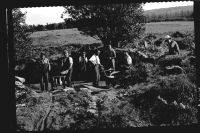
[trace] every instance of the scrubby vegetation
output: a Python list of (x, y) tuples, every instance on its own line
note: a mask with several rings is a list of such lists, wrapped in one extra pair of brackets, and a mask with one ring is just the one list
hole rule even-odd
[[(129, 71), (129, 72), (122, 74), (116, 82), (117, 86), (110, 90), (96, 93), (91, 93), (88, 89), (82, 90), (81, 87), (74, 87), (74, 89), (66, 92), (60, 91), (56, 92), (51, 95), (38, 93), (27, 93), (28, 96), (18, 91), (22, 96), (18, 98), (18, 104), (24, 104), (27, 106), (17, 106), (17, 120), (18, 130), (25, 130), (32, 131), (45, 130), (49, 131), (54, 130), (72, 130), (100, 128), (121, 128), (136, 127), (159, 126), (191, 125), (197, 123), (197, 112), (195, 74), (193, 50), (195, 50), (189, 47), (192, 46), (194, 37), (192, 35), (179, 32), (175, 32), (170, 34), (175, 40), (178, 39), (184, 43), (180, 44), (187, 47), (181, 47), (181, 56), (170, 56), (162, 57), (161, 55), (167, 51), (164, 46), (162, 38), (156, 34), (149, 34), (145, 36), (146, 39), (144, 40), (148, 42), (148, 47), (144, 47), (142, 42), (133, 48), (144, 53), (149, 58), (155, 59), (151, 62), (143, 60), (142, 55), (138, 54), (130, 49), (129, 52), (133, 59), (133, 65)], [(171, 73), (164, 68), (169, 65), (178, 65), (185, 71), (182, 73)], [(41, 122), (48, 113), (44, 124)], [(119, 57), (120, 55), (120, 50), (116, 50)], [(50, 108), (50, 113), (46, 112)]]

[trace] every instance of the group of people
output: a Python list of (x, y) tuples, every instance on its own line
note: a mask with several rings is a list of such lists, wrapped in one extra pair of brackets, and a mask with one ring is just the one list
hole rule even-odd
[[(103, 57), (104, 62), (102, 66), (102, 64), (99, 56), (100, 54), (100, 50), (98, 49), (94, 50), (93, 55), (89, 58), (85, 55), (88, 54), (84, 51), (81, 53), (78, 59), (78, 63), (76, 64), (74, 64), (74, 60), (70, 55), (68, 50), (64, 50), (63, 53), (63, 57), (59, 60), (61, 60), (61, 63), (60, 76), (65, 77), (62, 81), (63, 87), (64, 89), (66, 86), (71, 87), (72, 85), (71, 81), (72, 79), (72, 73), (74, 68), (78, 69), (76, 71), (79, 78), (83, 80), (90, 76), (90, 80), (91, 78), (94, 86), (99, 86), (100, 76), (100, 70), (105, 68), (106, 69), (113, 69), (111, 70), (115, 71), (115, 62), (116, 54), (115, 50), (110, 46), (112, 45), (108, 45), (109, 46), (106, 46), (104, 52), (103, 50), (104, 59)], [(45, 57), (45, 53), (42, 52), (40, 56), (40, 63), (42, 67), (41, 72), (41, 77), (40, 82), (41, 90), (48, 90), (49, 72), (50, 70), (51, 72), (51, 66), (49, 61), (48, 58)], [(130, 55), (128, 58), (128, 64), (130, 64), (133, 62), (131, 61), (130, 60)], [(77, 67), (73, 67), (73, 65), (77, 65)]]
[[(70, 85), (71, 87), (71, 80), (73, 68), (73, 61), (72, 57), (69, 56), (69, 52), (66, 50), (64, 50), (63, 53), (63, 57), (61, 59), (61, 68), (60, 75), (62, 75), (66, 78), (63, 81), (63, 86), (64, 88), (66, 84), (64, 83), (67, 82), (69, 87)], [(40, 55), (40, 64), (41, 68), (40, 83), (41, 91), (48, 91), (49, 89), (48, 85), (49, 81), (49, 73), (51, 70), (51, 66), (48, 58), (46, 58), (45, 53), (42, 52)]]
[[(102, 64), (99, 56), (100, 54), (100, 50), (96, 49), (93, 54), (89, 59), (86, 55), (87, 54), (84, 50), (81, 54), (78, 59), (78, 64), (76, 64), (78, 69), (77, 71), (79, 75), (82, 79), (87, 78), (85, 77), (90, 76), (93, 81), (93, 85), (95, 86), (99, 86), (100, 76), (100, 69), (104, 68), (107, 69), (111, 69), (114, 71), (116, 70), (115, 61), (116, 57), (116, 53), (114, 49), (110, 46), (112, 45), (107, 45), (105, 50), (101, 52), (103, 52), (103, 66)], [(59, 74), (66, 78), (64, 78), (62, 84), (63, 82), (63, 86), (65, 89), (65, 86), (71, 87), (72, 86), (71, 82), (73, 69), (74, 62), (73, 64), (73, 59), (70, 55), (67, 49), (63, 51), (63, 56), (61, 59), (61, 70)], [(41, 78), (40, 80), (41, 90), (48, 90), (49, 72), (50, 70), (51, 72), (51, 66), (49, 61), (48, 58), (46, 58), (44, 53), (41, 53), (40, 57), (42, 66)], [(169, 49), (168, 54), (180, 54), (180, 52), (178, 44), (168, 35), (165, 38), (165, 42), (167, 42), (168, 46)], [(124, 55), (125, 55), (124, 62), (120, 64), (124, 70), (129, 68), (132, 64), (132, 59), (128, 52), (126, 51), (125, 50)], [(92, 75), (88, 75), (88, 65), (90, 68), (89, 72), (93, 74)]]

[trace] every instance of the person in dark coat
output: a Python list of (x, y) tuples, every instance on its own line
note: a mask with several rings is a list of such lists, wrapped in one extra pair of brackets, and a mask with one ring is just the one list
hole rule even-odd
[(178, 54), (179, 55), (180, 54), (180, 50), (178, 45), (177, 42), (172, 39), (171, 36), (167, 35), (165, 37), (165, 42), (167, 43), (169, 51), (168, 50), (168, 55), (173, 55)]
[(40, 63), (41, 71), (40, 75), (41, 73), (40, 79), (40, 83), (41, 91), (48, 91), (48, 86), (49, 76), (49, 72), (51, 68), (48, 58), (46, 58), (44, 53), (41, 53), (40, 56)]
[(78, 64), (79, 68), (78, 66), (79, 71), (78, 75), (79, 73), (79, 77), (82, 81), (83, 80), (87, 77), (86, 75), (87, 69), (87, 65), (86, 67), (88, 60), (87, 56), (86, 58), (86, 53), (84, 50), (79, 57), (78, 60)]
[(115, 62), (116, 54), (115, 50), (110, 46), (112, 45), (108, 45), (105, 51), (104, 56), (105, 61), (104, 65), (105, 69), (110, 69), (110, 68), (114, 70), (115, 72)]
[[(65, 76), (65, 78), (63, 80), (63, 87), (64, 89), (66, 85), (69, 87), (73, 86), (71, 85), (71, 81), (73, 69), (73, 60), (71, 56), (70, 58), (69, 52), (66, 50), (65, 49), (63, 53), (64, 57), (62, 58), (61, 59), (61, 75)], [(66, 83), (67, 81), (67, 85)]]

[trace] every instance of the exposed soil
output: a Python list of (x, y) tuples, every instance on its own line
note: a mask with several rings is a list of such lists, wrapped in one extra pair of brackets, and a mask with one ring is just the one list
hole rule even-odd
[[(181, 41), (182, 48), (180, 56), (167, 56), (156, 61), (155, 64), (145, 62), (137, 61), (135, 65), (131, 68), (130, 72), (120, 76), (114, 86), (110, 87), (105, 87), (105, 82), (101, 82), (101, 87), (93, 87), (91, 83), (81, 82), (75, 82), (73, 88), (65, 88), (59, 87), (50, 92), (40, 92), (39, 85), (37, 84), (25, 85), (22, 83), (16, 84), (16, 107), (17, 129), (19, 131), (36, 131), (65, 130), (69, 129), (74, 131), (80, 129), (105, 128), (144, 127), (148, 126), (185, 125), (189, 125), (197, 122), (197, 112), (195, 76), (195, 64), (192, 50), (185, 46), (189, 46), (192, 44), (188, 44), (187, 37), (183, 37)], [(161, 56), (164, 48), (159, 46), (154, 46), (149, 44), (150, 46), (146, 48), (138, 47), (138, 49), (150, 57), (157, 59)], [(152, 45), (156, 40), (158, 39), (154, 39)], [(168, 67), (170, 66), (177, 66), (175, 67)], [(178, 69), (180, 72), (176, 73)], [(131, 55), (133, 59), (134, 55)]]

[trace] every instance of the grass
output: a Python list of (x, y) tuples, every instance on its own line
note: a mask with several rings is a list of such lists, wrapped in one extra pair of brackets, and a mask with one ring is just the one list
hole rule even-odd
[[(52, 30), (48, 31), (40, 31), (32, 33), (30, 36), (32, 39), (32, 43), (30, 44), (35, 46), (37, 45), (41, 45), (50, 47), (61, 46), (71, 44), (78, 44), (76, 45), (82, 44), (86, 44), (101, 43), (101, 41), (95, 38), (85, 35), (80, 31), (79, 32), (77, 28), (73, 28), (73, 29)], [(186, 31), (192, 32), (190, 31), (194, 32), (194, 22), (192, 21), (174, 21), (172, 22), (157, 22), (147, 23), (146, 25), (146, 29), (145, 33), (147, 34), (152, 33), (162, 34), (165, 33), (178, 31), (183, 32), (188, 32)]]
[(59, 30), (41, 31), (35, 32), (30, 35), (30, 36), (32, 39), (32, 45), (37, 45), (54, 46), (60, 46), (70, 44), (88, 44), (97, 43), (101, 43), (101, 41), (89, 36), (84, 35), (79, 31), (75, 28), (73, 29), (65, 29)]
[(143, 13), (146, 15), (154, 15), (152, 14), (161, 15), (165, 15), (166, 13), (173, 14), (178, 13), (176, 12), (187, 11), (193, 11), (193, 6), (181, 6), (179, 7), (162, 8), (158, 9), (147, 10)]
[(146, 34), (151, 33), (158, 33), (160, 34), (170, 32), (177, 32), (175, 31), (184, 32), (189, 32), (187, 31), (192, 32), (190, 31), (194, 32), (194, 22), (192, 21), (169, 21), (167, 22), (157, 22), (147, 23), (146, 26), (146, 30), (145, 32)]

